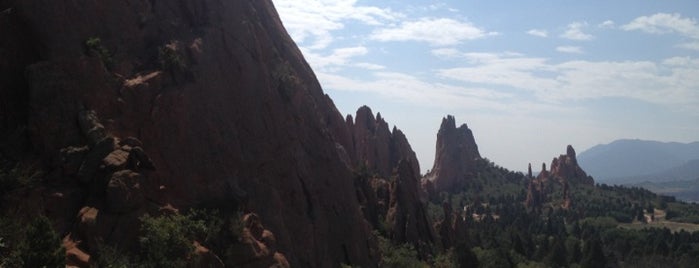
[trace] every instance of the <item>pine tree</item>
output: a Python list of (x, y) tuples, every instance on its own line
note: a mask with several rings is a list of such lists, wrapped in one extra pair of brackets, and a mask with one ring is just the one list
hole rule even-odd
[(20, 259), (23, 261), (24, 267), (65, 267), (65, 250), (62, 246), (60, 238), (53, 229), (48, 218), (42, 215), (36, 218), (26, 229), (26, 240), (20, 246)]

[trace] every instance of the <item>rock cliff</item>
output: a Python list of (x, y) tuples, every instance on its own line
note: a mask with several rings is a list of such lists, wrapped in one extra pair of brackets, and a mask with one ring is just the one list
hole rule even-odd
[(481, 158), (471, 130), (464, 124), (457, 128), (455, 122), (455, 118), (450, 115), (443, 119), (437, 136), (435, 160), (432, 170), (424, 178), (431, 181), (436, 192), (447, 191), (458, 192), (464, 187), (464, 183), (474, 177), (476, 172), (477, 162)]
[[(246, 211), (255, 213), (276, 236), (276, 249), (286, 256), (292, 267), (334, 267), (342, 263), (370, 267), (378, 263), (370, 227), (364, 220), (354, 191), (352, 173), (342, 152), (350, 137), (346, 122), (323, 91), (301, 53), (285, 31), (271, 1), (182, 0), (178, 1), (88, 1), (52, 2), (33, 0), (0, 0), (0, 91), (3, 105), (0, 121), (4, 141), (15, 133), (28, 137), (34, 150), (53, 174), (55, 187), (70, 189), (55, 195), (64, 198), (74, 191), (76, 197), (58, 213), (85, 226), (81, 234), (91, 239), (103, 238), (109, 244), (133, 236), (138, 215), (167, 206), (179, 208), (233, 202)], [(104, 236), (99, 215), (110, 213), (130, 216), (122, 227), (125, 236)], [(96, 178), (105, 178), (106, 199), (94, 204), (80, 198), (93, 192), (83, 186)], [(100, 116), (99, 127), (84, 130), (78, 119), (87, 110)], [(124, 139), (93, 140), (103, 134)], [(377, 161), (377, 166), (385, 173), (385, 162)], [(149, 166), (157, 167), (144, 174), (139, 171)], [(139, 140), (138, 147), (126, 142)], [(62, 233), (72, 228), (65, 225)]]
[[(343, 145), (349, 154), (353, 166), (359, 173), (355, 180), (355, 186), (357, 190), (357, 197), (367, 220), (378, 230), (384, 225), (390, 228), (389, 237), (397, 243), (409, 243), (414, 245), (423, 258), (427, 256), (435, 237), (430, 220), (427, 214), (425, 200), (420, 198), (420, 175), (418, 161), (415, 154), (402, 131), (395, 127), (390, 132), (388, 124), (378, 112), (375, 118), (369, 107), (363, 106), (358, 109), (354, 118), (348, 116), (346, 122), (351, 134), (351, 143)], [(380, 218), (385, 220), (385, 223), (378, 222)]]
[(566, 208), (570, 207), (573, 201), (570, 195), (570, 189), (571, 185), (583, 184), (588, 185), (594, 185), (594, 181), (592, 177), (588, 176), (584, 170), (578, 165), (575, 150), (571, 145), (568, 145), (566, 152), (558, 157), (553, 159), (550, 166), (550, 172), (546, 168), (546, 164), (542, 163), (542, 170), (535, 179), (531, 174), (531, 165), (529, 165), (528, 174), (529, 181), (526, 201), (526, 205), (530, 207), (537, 207), (547, 200), (548, 196), (553, 190), (552, 183), (559, 184), (563, 192), (563, 202), (562, 206)]

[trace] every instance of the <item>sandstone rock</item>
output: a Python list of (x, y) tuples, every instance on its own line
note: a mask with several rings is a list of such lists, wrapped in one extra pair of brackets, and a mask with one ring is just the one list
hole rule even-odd
[(83, 134), (87, 139), (90, 145), (91, 146), (95, 146), (100, 142), (107, 137), (106, 131), (103, 125), (99, 121), (96, 112), (92, 110), (78, 112), (78, 120), (80, 128)]
[(432, 181), (436, 192), (447, 191), (460, 191), (468, 180), (475, 176), (476, 162), (481, 159), (476, 143), (471, 130), (464, 124), (456, 128), (454, 117), (450, 115), (443, 119), (437, 137), (436, 155), (433, 167), (430, 173), (426, 174), (425, 178)]
[(111, 212), (120, 213), (128, 212), (139, 208), (145, 200), (143, 191), (141, 188), (141, 184), (145, 178), (140, 174), (127, 169), (114, 173), (109, 180), (106, 190), (105, 200)]
[(187, 265), (189, 267), (195, 268), (197, 267), (220, 268), (226, 267), (225, 266), (222, 260), (208, 249), (195, 241), (194, 244), (195, 249), (193, 255)]
[(60, 154), (60, 159), (63, 175), (68, 176), (72, 176), (77, 174), (89, 150), (88, 146), (76, 147), (71, 146), (61, 149)]
[(561, 155), (553, 160), (551, 164), (551, 176), (555, 178), (573, 182), (586, 184), (590, 185), (594, 185), (594, 180), (589, 176), (586, 173), (578, 164), (574, 148), (570, 145), (567, 145), (566, 155)]
[(545, 163), (542, 163), (542, 170), (536, 178), (530, 179), (527, 192), (527, 197), (525, 203), (528, 207), (538, 207), (545, 201), (552, 190), (547, 185), (551, 183), (557, 183), (562, 187), (563, 193), (563, 202), (561, 206), (566, 209), (571, 207), (573, 203), (570, 193), (570, 188), (577, 184), (581, 184), (594, 185), (594, 181), (592, 177), (588, 176), (584, 170), (578, 165), (575, 151), (571, 145), (567, 145), (566, 154), (563, 154), (558, 157), (553, 159), (551, 163), (551, 170), (547, 172)]
[(130, 153), (121, 149), (117, 149), (108, 154), (105, 158), (102, 159), (102, 163), (100, 168), (105, 170), (109, 172), (113, 172), (122, 169), (126, 167), (127, 162)]
[[(294, 43), (285, 31), (271, 1), (223, 1), (219, 0), (60, 2), (5, 0), (5, 4), (16, 10), (16, 19), (10, 27), (18, 33), (9, 36), (25, 36), (8, 42), (4, 35), (0, 44), (19, 42), (2, 48), (10, 55), (37, 48), (28, 59), (11, 62), (0, 56), (0, 62), (8, 63), (12, 75), (25, 73), (24, 81), (12, 78), (12, 94), (28, 92), (25, 108), (29, 134), (33, 148), (44, 157), (55, 160), (61, 148), (94, 143), (102, 136), (97, 124), (83, 124), (85, 135), (76, 119), (81, 111), (93, 111), (100, 116), (105, 133), (118, 137), (136, 137), (143, 142), (140, 146), (158, 168), (147, 175), (165, 190), (145, 194), (163, 204), (169, 203), (178, 208), (185, 208), (190, 205), (230, 199), (229, 185), (233, 179), (247, 195), (246, 209), (257, 212), (268, 230), (275, 232), (278, 247), (294, 267), (333, 267), (343, 262), (364, 267), (376, 266), (378, 258), (370, 227), (363, 218), (353, 185), (352, 172), (338, 154), (336, 144), (349, 144), (348, 140), (335, 138), (332, 129), (346, 126), (333, 104), (323, 92), (311, 69)], [(118, 147), (102, 141), (91, 147), (78, 173), (85, 185), (95, 186), (94, 179), (108, 174), (96, 174), (103, 159)], [(167, 72), (159, 62), (158, 50), (174, 42), (182, 45), (176, 50), (187, 64), (183, 81), (167, 83)], [(114, 70), (102, 59), (85, 52), (85, 40), (98, 37), (114, 62)], [(91, 190), (89, 201), (98, 204), (105, 199), (96, 188)], [(110, 220), (102, 223), (96, 224), (112, 227)]]
[(414, 245), (422, 257), (426, 257), (429, 251), (429, 247), (434, 241), (435, 235), (424, 204), (419, 197), (419, 174), (414, 173), (414, 168), (409, 160), (401, 160), (394, 174), (394, 178), (391, 183), (391, 195), (389, 208), (386, 219), (392, 230), (391, 236), (397, 243), (410, 243)]
[(114, 151), (115, 147), (115, 139), (112, 137), (108, 137), (103, 139), (98, 143), (92, 147), (85, 157), (85, 159), (79, 169), (77, 175), (81, 182), (86, 183), (91, 182), (94, 178), (98, 169), (102, 164), (103, 159), (112, 152)]
[(121, 140), (120, 139), (119, 146), (142, 147), (143, 147), (143, 143), (135, 137), (130, 136), (126, 138)]

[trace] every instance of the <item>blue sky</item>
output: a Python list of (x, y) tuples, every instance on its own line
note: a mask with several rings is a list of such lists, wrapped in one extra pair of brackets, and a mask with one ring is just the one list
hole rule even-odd
[(623, 138), (686, 142), (699, 140), (699, 1), (431, 1), (273, 0), (285, 26), (314, 70), (321, 84), (343, 114), (353, 114), (360, 105), (367, 105), (405, 133), (418, 156), (422, 173), (433, 166), (436, 135), (443, 116), (453, 114), (458, 124), (465, 123), (473, 130), (481, 155), (508, 169), (525, 170), (529, 162), (535, 166), (565, 152), (565, 146), (570, 143), (580, 152), (595, 145)]

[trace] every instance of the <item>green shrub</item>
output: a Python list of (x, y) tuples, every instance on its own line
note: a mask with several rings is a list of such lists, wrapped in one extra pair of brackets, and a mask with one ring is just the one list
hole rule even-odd
[(111, 52), (103, 46), (100, 38), (96, 37), (89, 37), (85, 42), (86, 51), (88, 55), (96, 57), (100, 59), (107, 69), (112, 69), (114, 65), (114, 61)]
[(192, 209), (185, 215), (180, 214), (166, 215), (156, 217), (152, 217), (148, 215), (141, 217), (142, 224), (141, 229), (142, 236), (139, 239), (141, 250), (141, 265), (145, 267), (185, 267), (187, 259), (194, 250), (193, 241), (197, 241), (203, 244), (208, 243), (219, 237), (223, 225), (223, 221), (219, 215), (218, 211), (210, 210), (198, 210)]
[(418, 259), (417, 252), (412, 245), (407, 244), (399, 245), (395, 245), (389, 240), (381, 236), (377, 235), (379, 242), (379, 247), (381, 254), (381, 258), (380, 267), (403, 267), (408, 268), (425, 267), (429, 267), (426, 263), (422, 262)]
[(35, 218), (27, 228), (25, 234), (25, 240), (19, 246), (19, 257), (23, 263), (23, 267), (65, 267), (65, 250), (62, 245), (61, 239), (53, 229), (49, 219), (42, 215)]
[(141, 250), (141, 261), (144, 267), (185, 267), (187, 258), (194, 250), (192, 239), (197, 230), (191, 230), (192, 224), (186, 216), (178, 214), (155, 217), (147, 215), (141, 217), (142, 224), (141, 229), (142, 235), (139, 239)]
[(23, 164), (16, 164), (10, 168), (0, 169), (0, 200), (6, 194), (16, 189), (35, 186), (40, 180), (43, 175), (42, 171), (33, 165)]
[(174, 48), (169, 45), (167, 45), (160, 48), (158, 52), (158, 60), (160, 65), (162, 69), (171, 72), (180, 72), (185, 70), (187, 66), (183, 56)]
[(113, 268), (126, 268), (135, 266), (130, 262), (128, 254), (120, 250), (116, 247), (114, 247), (104, 244), (99, 244), (96, 254), (94, 254), (98, 267)]

